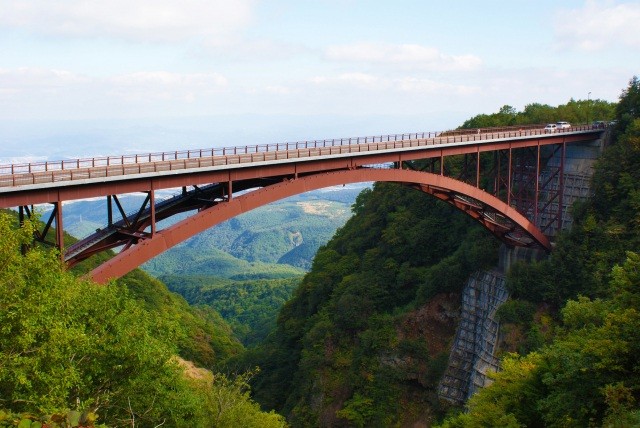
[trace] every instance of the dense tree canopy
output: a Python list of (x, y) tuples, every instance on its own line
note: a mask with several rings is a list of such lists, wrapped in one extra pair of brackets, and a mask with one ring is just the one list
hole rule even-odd
[(501, 107), (497, 113), (489, 114), (480, 114), (471, 118), (464, 122), (461, 128), (478, 128), (553, 123), (560, 121), (567, 121), (573, 124), (583, 124), (595, 121), (612, 121), (616, 115), (616, 104), (597, 99), (577, 100), (572, 99), (566, 104), (555, 107), (545, 104), (535, 103), (527, 104), (521, 112), (517, 111), (514, 107), (507, 105)]
[(277, 314), (284, 304), (289, 299), (301, 280), (301, 276), (285, 279), (262, 279), (238, 281), (204, 275), (178, 276), (167, 275), (161, 278), (171, 290), (181, 294), (192, 305), (203, 311), (214, 309), (213, 313), (221, 315), (233, 328), (233, 334), (246, 346), (254, 346), (263, 341), (275, 327)]

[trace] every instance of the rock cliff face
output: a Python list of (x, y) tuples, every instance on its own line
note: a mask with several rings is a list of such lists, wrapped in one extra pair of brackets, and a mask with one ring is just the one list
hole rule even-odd
[(499, 370), (499, 361), (494, 355), (498, 337), (499, 326), (495, 318), (495, 314), (499, 306), (507, 300), (508, 293), (505, 287), (505, 274), (497, 270), (477, 272), (470, 277), (462, 293), (462, 305), (459, 323), (449, 357), (449, 363), (446, 371), (439, 385), (438, 393), (441, 398), (456, 404), (463, 404), (477, 389), (487, 385), (486, 374), (488, 370)]

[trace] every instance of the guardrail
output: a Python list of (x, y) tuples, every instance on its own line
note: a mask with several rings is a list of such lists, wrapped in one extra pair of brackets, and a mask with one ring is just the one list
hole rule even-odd
[[(0, 187), (11, 187), (65, 181), (89, 179), (217, 166), (320, 156), (442, 144), (545, 134), (542, 125), (529, 125), (528, 126), (430, 132), (321, 140), (305, 141), (235, 147), (229, 147), (90, 158), (65, 160), (20, 164), (0, 165)], [(571, 132), (597, 129), (593, 126), (585, 125), (564, 129), (560, 129), (555, 132)]]

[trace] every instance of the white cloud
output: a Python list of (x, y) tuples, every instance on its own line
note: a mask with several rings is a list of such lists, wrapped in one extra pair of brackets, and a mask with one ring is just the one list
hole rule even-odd
[(397, 87), (406, 92), (433, 93), (438, 93), (454, 95), (472, 95), (480, 93), (481, 89), (477, 87), (466, 85), (453, 84), (441, 81), (437, 81), (429, 79), (424, 79), (409, 77), (398, 79), (396, 82)]
[(291, 88), (285, 86), (279, 85), (269, 85), (264, 88), (265, 92), (276, 95), (289, 95), (293, 92)]
[(636, 2), (621, 3), (617, 4), (612, 1), (588, 0), (583, 8), (570, 10), (562, 10), (557, 13), (554, 18), (556, 40), (561, 47), (573, 47), (587, 51), (597, 51), (613, 46), (622, 46), (640, 49), (640, 3)]
[(153, 72), (140, 72), (117, 76), (109, 79), (109, 81), (120, 87), (167, 87), (200, 89), (207, 92), (227, 86), (228, 82), (224, 76), (216, 73), (200, 73), (182, 74), (163, 71), (157, 71)]
[(92, 92), (99, 92), (103, 90), (110, 93), (125, 93), (127, 98), (138, 98), (143, 96), (149, 98), (190, 98), (192, 94), (204, 94), (222, 91), (228, 84), (227, 78), (217, 73), (196, 73), (186, 74), (172, 73), (163, 71), (134, 73), (106, 78), (89, 77), (62, 70), (56, 70), (36, 68), (20, 68), (16, 69), (0, 69), (0, 93), (29, 95), (63, 93), (75, 92), (82, 88), (91, 88)]
[(61, 70), (20, 68), (18, 69), (0, 69), (0, 116), (6, 118), (17, 117), (58, 117), (73, 118), (75, 114), (79, 117), (99, 117), (105, 115), (128, 115), (132, 112), (179, 112), (187, 106), (196, 103), (195, 109), (214, 104), (220, 104), (219, 94), (227, 90), (229, 83), (225, 77), (216, 73), (173, 73), (161, 71), (134, 73), (104, 78), (84, 76)]
[(127, 101), (148, 100), (177, 100), (192, 102), (199, 98), (202, 98), (221, 91), (229, 84), (224, 76), (214, 73), (179, 74), (161, 71), (155, 72), (141, 72), (118, 76), (107, 79), (110, 94)]
[(472, 86), (456, 84), (443, 81), (407, 76), (399, 78), (391, 78), (381, 77), (363, 73), (354, 72), (352, 73), (345, 73), (334, 77), (320, 76), (315, 77), (310, 81), (314, 84), (327, 86), (340, 87), (347, 86), (370, 90), (430, 94), (469, 95), (480, 93), (480, 88)]
[(299, 44), (294, 42), (265, 39), (248, 38), (238, 37), (231, 37), (221, 40), (211, 39), (204, 43), (203, 47), (205, 52), (211, 55), (225, 55), (223, 57), (252, 62), (261, 61), (272, 61), (287, 60), (309, 52), (309, 49)]
[(39, 68), (32, 68), (22, 67), (15, 69), (0, 69), (0, 101), (11, 102), (12, 104), (16, 101), (21, 103), (25, 101), (23, 97), (30, 97), (30, 101), (37, 100), (35, 97), (54, 97), (65, 93), (69, 87), (80, 87), (91, 82), (91, 79), (85, 76), (62, 70)]
[(310, 79), (311, 82), (318, 85), (355, 85), (363, 87), (379, 87), (385, 85), (385, 81), (375, 76), (369, 74), (357, 72), (353, 72), (349, 73), (344, 73), (337, 76), (333, 76), (329, 77), (325, 76), (317, 76)]
[(253, 0), (112, 0), (108, 1), (86, 0), (66, 0), (62, 1), (40, 0), (0, 0), (0, 25), (20, 28), (31, 32), (76, 37), (112, 37), (140, 41), (179, 41), (191, 38), (215, 39), (225, 37), (234, 32), (247, 26), (251, 22)]
[(458, 56), (445, 54), (434, 48), (413, 44), (404, 44), (398, 45), (383, 43), (359, 43), (347, 45), (331, 46), (325, 50), (326, 59), (344, 62), (363, 62), (371, 64), (377, 64), (392, 65), (406, 68), (442, 70), (475, 70), (481, 65), (481, 59), (474, 55), (462, 55)]

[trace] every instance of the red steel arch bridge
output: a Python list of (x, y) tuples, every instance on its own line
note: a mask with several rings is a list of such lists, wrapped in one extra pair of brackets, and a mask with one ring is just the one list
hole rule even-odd
[[(551, 250), (550, 237), (562, 227), (563, 209), (564, 170), (568, 147), (590, 144), (602, 138), (605, 130), (590, 126), (578, 126), (547, 134), (541, 125), (519, 127), (461, 130), (438, 133), (417, 133), (351, 138), (102, 157), (22, 164), (0, 165), (0, 208), (17, 208), (21, 221), (33, 215), (35, 204), (52, 204), (50, 217), (41, 219), (42, 228), (35, 233), (35, 240), (56, 245), (68, 266), (72, 266), (99, 252), (120, 247), (117, 255), (92, 271), (90, 277), (101, 283), (119, 277), (182, 241), (214, 225), (257, 207), (297, 194), (329, 186), (360, 182), (397, 182), (424, 192), (453, 205), (479, 222), (507, 245)], [(103, 228), (67, 248), (63, 246), (63, 202), (98, 197), (106, 198), (106, 216)], [(147, 197), (136, 212), (126, 214), (118, 198), (123, 195), (141, 192)], [(157, 223), (174, 215), (191, 212), (185, 219), (161, 229)], [(176, 195), (167, 199), (156, 198), (156, 191), (176, 188)]]

